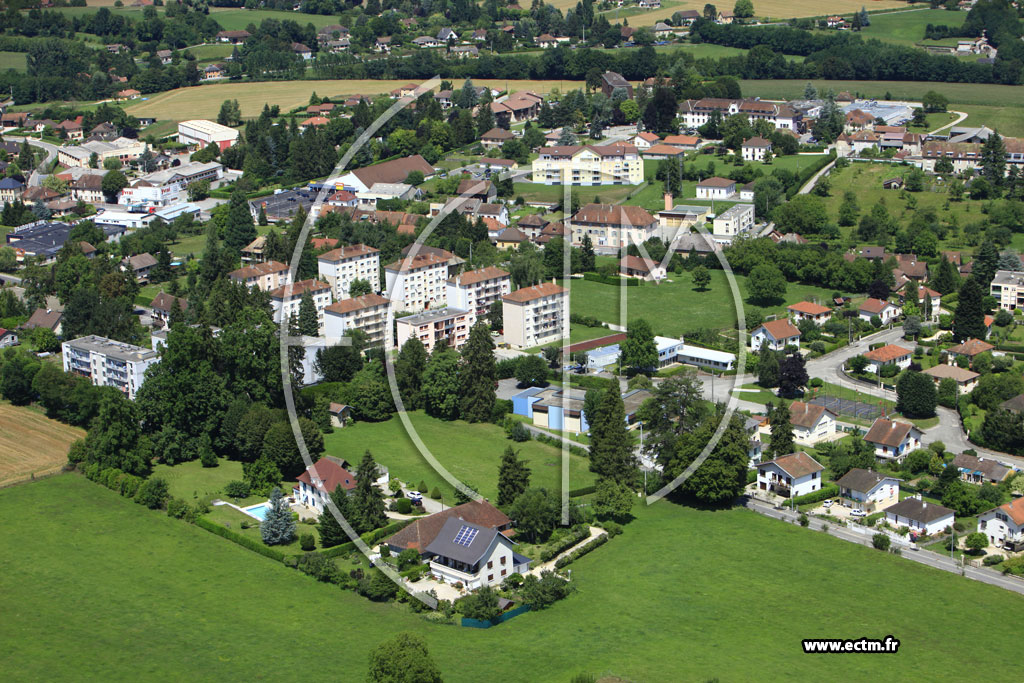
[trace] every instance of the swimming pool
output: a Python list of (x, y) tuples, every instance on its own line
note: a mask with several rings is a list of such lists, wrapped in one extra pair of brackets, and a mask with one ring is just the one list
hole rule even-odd
[(262, 521), (265, 519), (268, 510), (270, 506), (269, 502), (270, 501), (244, 508), (241, 510), (250, 516)]

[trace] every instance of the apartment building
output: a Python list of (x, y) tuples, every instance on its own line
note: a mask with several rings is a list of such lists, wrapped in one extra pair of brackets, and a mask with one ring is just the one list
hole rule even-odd
[(159, 355), (156, 351), (94, 335), (90, 335), (62, 343), (63, 368), (65, 372), (73, 373), (89, 378), (94, 386), (113, 386), (125, 393), (130, 400), (134, 400), (138, 390), (143, 384), (145, 371), (150, 365), (159, 362)]
[(712, 113), (718, 111), (723, 118), (736, 114), (744, 114), (751, 124), (759, 120), (766, 120), (776, 128), (798, 131), (803, 127), (803, 115), (786, 104), (751, 99), (704, 98), (699, 100), (686, 100), (679, 105), (679, 114), (682, 121), (682, 130), (693, 130), (707, 123)]
[(644, 179), (643, 161), (634, 145), (624, 144), (615, 144), (606, 146), (584, 145), (542, 147), (532, 165), (532, 182), (550, 185), (639, 185)]
[(283, 318), (288, 319), (293, 315), (298, 315), (302, 297), (307, 291), (311, 295), (316, 309), (318, 324), (318, 333), (323, 335), (324, 325), (324, 309), (332, 303), (331, 287), (326, 283), (310, 279), (280, 286), (269, 292), (274, 322), (280, 324)]
[(502, 297), (503, 307), (504, 337), (506, 342), (514, 348), (528, 348), (559, 340), (568, 335), (569, 311), (569, 299), (568, 290), (551, 282), (522, 288)]
[(263, 291), (270, 291), (291, 283), (291, 275), (286, 264), (273, 260), (261, 263), (257, 263), (243, 267), (229, 273), (229, 277), (233, 282), (243, 284), (249, 287), (256, 287)]
[(713, 218), (713, 234), (718, 242), (731, 242), (732, 238), (739, 234), (749, 231), (754, 227), (754, 204), (735, 204), (725, 211)]
[(443, 342), (450, 348), (458, 350), (465, 344), (468, 339), (471, 326), (470, 313), (464, 309), (451, 307), (440, 308), (396, 319), (397, 343), (399, 348), (411, 338), (418, 338), (428, 353), (432, 352), (437, 344)]
[(385, 267), (386, 290), (397, 311), (417, 312), (446, 305), (446, 282), (449, 276), (448, 267), (448, 259), (433, 253), (419, 253), (412, 257), (405, 257)]
[(468, 311), (470, 327), (487, 315), (492, 304), (500, 301), (503, 296), (511, 292), (510, 273), (499, 268), (491, 266), (485, 268), (464, 272), (446, 282), (446, 299), (448, 306)]
[(357, 297), (340, 300), (325, 307), (324, 312), (324, 335), (330, 339), (339, 339), (346, 336), (353, 330), (359, 330), (365, 333), (370, 346), (390, 346), (390, 339), (387, 333), (387, 311), (390, 303), (388, 299), (378, 294), (371, 293)]
[(334, 296), (339, 301), (350, 297), (350, 288), (353, 281), (359, 279), (369, 282), (373, 292), (380, 291), (380, 258), (378, 249), (361, 244), (336, 248), (318, 256), (318, 272), (320, 277), (331, 285)]
[(606, 251), (617, 250), (632, 244), (640, 244), (657, 235), (658, 221), (647, 210), (637, 206), (601, 204), (588, 204), (581, 208), (571, 219), (572, 243), (575, 247), (581, 245), (584, 235), (589, 235), (595, 249)]
[(1024, 272), (1005, 270), (998, 270), (990, 286), (990, 293), (999, 303), (1001, 309), (1009, 311), (1024, 307)]

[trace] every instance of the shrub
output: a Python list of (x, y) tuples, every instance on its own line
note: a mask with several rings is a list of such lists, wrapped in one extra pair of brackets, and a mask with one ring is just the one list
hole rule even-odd
[(609, 538), (612, 538), (622, 533), (622, 525), (613, 521), (606, 521), (602, 523), (602, 527), (607, 531)]
[(283, 562), (285, 557), (284, 553), (276, 549), (268, 547), (246, 536), (244, 536), (202, 517), (198, 517), (195, 522), (196, 525), (218, 535), (228, 539), (240, 545), (272, 559)]
[(412, 502), (407, 498), (397, 498), (390, 504), (390, 509), (401, 514), (410, 514), (412, 511)]
[(607, 534), (598, 537), (556, 561), (555, 567), (559, 569), (567, 565), (585, 555), (608, 541), (609, 536)]
[(420, 565), (420, 554), (416, 549), (408, 548), (398, 553), (397, 560), (399, 570), (403, 570), (416, 565)]
[(310, 533), (300, 534), (299, 540), (301, 549), (307, 552), (315, 550), (316, 544), (314, 535)]
[(442, 496), (441, 492), (439, 488), (435, 486), (430, 492), (430, 498), (436, 500), (440, 500)]
[(530, 440), (531, 434), (522, 422), (514, 421), (508, 431), (509, 438), (516, 442), (524, 442)]
[(800, 514), (799, 519), (799, 524), (803, 527), (809, 527), (809, 519), (805, 512)]
[[(424, 480), (420, 480), (417, 490), (423, 495), (427, 495), (428, 486)], [(435, 496), (431, 495), (432, 498), (439, 498), (439, 496)], [(437, 489), (435, 486), (435, 492)]]
[(504, 580), (501, 585), (502, 589), (509, 591), (517, 589), (523, 584), (524, 578), (520, 573), (513, 573)]
[(813, 503), (820, 502), (839, 495), (839, 487), (835, 483), (830, 483), (824, 485), (821, 489), (796, 497), (793, 502), (798, 506)]
[(144, 481), (138, 490), (134, 498), (135, 502), (145, 506), (151, 509), (159, 509), (163, 507), (165, 502), (169, 496), (167, 482), (163, 479), (158, 477), (154, 477)]
[(186, 501), (176, 498), (170, 498), (167, 503), (167, 512), (168, 516), (178, 519), (182, 519), (188, 515), (190, 511), (190, 506)]
[(252, 494), (248, 483), (244, 481), (235, 480), (229, 482), (225, 485), (223, 490), (225, 495), (232, 498), (245, 498)]
[(875, 549), (886, 551), (890, 549), (891, 541), (888, 535), (883, 533), (876, 533), (872, 538), (872, 544)]
[(357, 592), (371, 600), (377, 602), (383, 602), (394, 598), (397, 593), (398, 589), (397, 585), (393, 583), (389, 577), (380, 570), (375, 569), (358, 581)]
[(334, 562), (318, 553), (314, 552), (307, 552), (297, 559), (296, 568), (300, 571), (315, 578), (319, 581), (327, 583), (337, 583), (343, 576)]
[(982, 561), (985, 566), (992, 566), (998, 564), (1004, 560), (1003, 556), (999, 554), (994, 554), (992, 555), (987, 555)]
[(824, 382), (821, 378), (815, 377), (809, 380), (809, 386), (811, 387), (818, 388), (823, 386)]

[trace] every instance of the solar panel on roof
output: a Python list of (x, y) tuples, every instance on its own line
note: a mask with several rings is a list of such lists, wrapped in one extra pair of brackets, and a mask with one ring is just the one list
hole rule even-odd
[(469, 547), (475, 538), (478, 532), (478, 529), (465, 525), (462, 525), (453, 542), (458, 545)]

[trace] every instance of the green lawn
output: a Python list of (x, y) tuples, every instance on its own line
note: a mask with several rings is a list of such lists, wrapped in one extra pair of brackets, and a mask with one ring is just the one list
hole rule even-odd
[(991, 106), (972, 104), (967, 105), (959, 104), (952, 104), (949, 108), (969, 114), (967, 118), (957, 126), (980, 126), (984, 125), (996, 130), (1003, 135), (1014, 137), (1024, 136), (1024, 118), (1020, 114), (1020, 104), (1000, 106)]
[[(670, 282), (664, 281), (660, 284), (647, 283), (642, 286), (628, 288), (626, 316), (620, 310), (620, 296), (618, 286), (583, 280), (572, 280), (570, 306), (572, 313), (594, 317), (609, 323), (622, 324), (623, 316), (627, 321), (642, 317), (650, 322), (656, 334), (667, 336), (677, 336), (703, 328), (723, 329), (736, 327), (735, 307), (725, 272), (713, 269), (711, 283), (707, 291), (699, 292), (694, 289), (690, 274), (684, 271), (681, 275), (669, 273)], [(832, 291), (812, 286), (789, 283), (784, 304), (762, 308), (763, 313), (784, 313), (787, 305), (816, 297), (820, 300), (831, 299)], [(748, 297), (746, 276), (736, 275), (737, 282), (747, 313), (759, 308), (746, 301)]]
[(191, 47), (186, 50), (195, 56), (198, 61), (226, 59), (231, 56), (234, 46), (226, 43), (216, 43), (214, 44), (206, 44)]
[[(990, 106), (1024, 106), (1024, 88), (1017, 86), (967, 83), (941, 83), (906, 81), (811, 80), (820, 91), (831, 90), (836, 93), (843, 91), (879, 99), (889, 92), (894, 99), (906, 99), (918, 101), (931, 89), (945, 95), (952, 103), (976, 104)], [(741, 80), (742, 93), (746, 97), (760, 97), (774, 99), (791, 99), (801, 97), (806, 84), (805, 80)], [(952, 109), (959, 108), (951, 104)]]
[[(664, 502), (634, 509), (637, 518), (620, 537), (571, 565), (576, 594), (547, 610), (523, 615), (491, 630), (432, 625), (402, 607), (375, 603), (304, 576), (202, 530), (142, 508), (73, 473), (0, 491), (0, 517), (18, 522), (0, 527), (0, 542), (8, 549), (0, 576), (0, 636), (5, 644), (0, 659), (7, 680), (283, 680), (310, 666), (310, 654), (344, 645), (343, 681), (363, 678), (369, 649), (401, 630), (421, 634), (447, 682), (491, 680), (566, 682), (579, 672), (637, 681), (794, 681), (854, 677), (860, 680), (963, 680), (965, 670), (979, 680), (1008, 680), (1016, 649), (1012, 639), (989, 638), (992, 623), (1014, 623), (1024, 606), (1021, 596), (744, 511), (698, 511)], [(800, 654), (803, 637), (883, 638), (890, 633), (902, 642), (898, 656), (808, 657)], [(890, 595), (899, 585), (901, 598), (885, 609), (865, 609), (865, 596)], [(327, 627), (314, 613), (331, 615)]]
[(0, 52), (0, 72), (6, 71), (12, 69), (23, 73), (27, 67), (27, 54), (20, 52)]
[[(436, 459), (456, 477), (492, 501), (497, 500), (497, 480), (500, 458), (506, 447), (511, 444), (529, 464), (531, 471), (531, 485), (543, 487), (553, 491), (561, 491), (561, 450), (535, 441), (516, 443), (506, 439), (501, 427), (491, 424), (469, 424), (461, 421), (443, 422), (418, 411), (408, 414), (416, 433)], [(326, 454), (341, 457), (351, 462), (358, 462), (365, 450), (370, 448), (378, 462), (388, 467), (391, 475), (415, 486), (423, 479), (430, 490), (439, 485), (448, 505), (452, 500), (453, 488), (433, 468), (416, 447), (398, 416), (381, 423), (358, 422), (325, 436)], [(595, 477), (588, 470), (588, 462), (584, 457), (570, 456), (570, 488), (584, 487), (593, 483)]]
[(221, 458), (217, 467), (204, 469), (198, 460), (183, 463), (172, 466), (160, 464), (154, 468), (154, 474), (167, 480), (171, 495), (189, 501), (223, 496), (223, 486), (230, 481), (243, 480), (242, 463)]
[[(634, 186), (618, 186), (572, 187), (572, 195), (579, 198), (581, 205), (593, 202), (597, 199), (605, 203), (615, 203), (626, 198), (635, 188)], [(526, 201), (549, 202), (553, 203), (560, 202), (564, 199), (565, 187), (561, 185), (548, 185), (537, 183), (516, 182), (513, 187), (517, 196), (521, 195)]]
[(925, 28), (928, 24), (960, 27), (967, 15), (962, 12), (952, 12), (942, 9), (921, 9), (923, 10), (875, 14), (870, 15), (870, 26), (863, 28), (860, 33), (865, 40), (874, 38), (883, 41), (905, 46), (942, 44), (946, 41), (924, 41)]
[(310, 23), (319, 28), (327, 25), (339, 23), (337, 15), (328, 15), (312, 14), (273, 10), (252, 10), (229, 8), (220, 9), (211, 7), (210, 14), (211, 18), (215, 19), (225, 30), (243, 30), (250, 24), (259, 25), (264, 19), (273, 19), (279, 21), (294, 21), (303, 27)]

